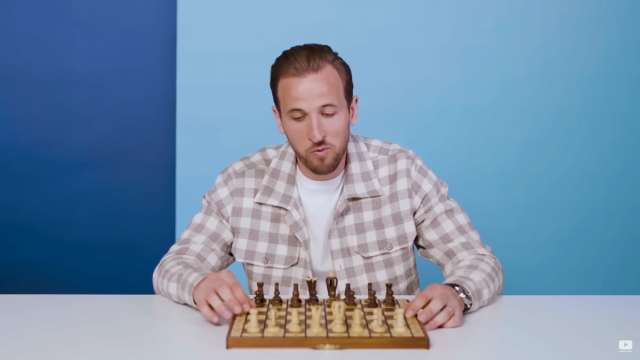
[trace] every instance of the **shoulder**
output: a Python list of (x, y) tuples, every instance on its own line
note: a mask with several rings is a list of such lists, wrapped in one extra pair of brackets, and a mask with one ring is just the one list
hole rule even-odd
[(281, 144), (261, 148), (257, 151), (249, 155), (243, 157), (230, 164), (221, 171), (217, 178), (213, 188), (210, 191), (218, 190), (223, 187), (230, 192), (239, 185), (245, 188), (251, 185), (257, 186), (262, 180), (271, 163), (278, 155), (281, 150), (287, 144)]
[(271, 163), (277, 156), (279, 152), (286, 144), (280, 144), (261, 148), (261, 149), (249, 155), (243, 157), (227, 166), (221, 173), (221, 176), (238, 178), (236, 177), (243, 177), (257, 171), (264, 171), (269, 167)]
[(353, 135), (354, 140), (361, 145), (361, 148), (365, 149), (369, 158), (375, 163), (380, 165), (385, 164), (395, 164), (398, 166), (403, 166), (412, 167), (417, 165), (421, 161), (414, 151), (403, 147), (401, 145), (391, 142), (379, 139), (366, 137), (358, 135)]
[(354, 136), (354, 140), (360, 144), (360, 148), (365, 150), (382, 184), (388, 184), (400, 182), (407, 183), (414, 189), (430, 189), (438, 184), (442, 182), (429, 166), (412, 150), (403, 147), (398, 144), (378, 139)]

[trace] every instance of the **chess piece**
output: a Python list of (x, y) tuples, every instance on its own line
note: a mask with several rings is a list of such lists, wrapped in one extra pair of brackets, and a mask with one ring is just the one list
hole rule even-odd
[(356, 304), (355, 293), (351, 288), (350, 283), (347, 283), (345, 287), (345, 292), (344, 290), (345, 296), (345, 304), (348, 306), (355, 306)]
[(383, 302), (384, 307), (389, 308), (394, 308), (395, 306), (395, 299), (393, 295), (392, 284), (390, 283), (386, 283), (386, 291), (385, 296)]
[(302, 306), (302, 302), (300, 298), (299, 287), (297, 283), (295, 283), (293, 288), (293, 292), (289, 307), (292, 308), (299, 308)]
[(280, 298), (279, 284), (277, 281), (274, 285), (274, 292), (273, 296), (271, 300), (271, 304), (275, 306), (281, 306), (283, 302), (281, 296)]
[(403, 308), (399, 307), (394, 309), (394, 317), (393, 328), (395, 332), (402, 334), (407, 334), (409, 331), (405, 319), (405, 314), (404, 316), (405, 311)]
[(278, 327), (277, 320), (277, 315), (276, 311), (269, 311), (268, 314), (267, 322), (267, 326), (265, 330), (265, 333), (271, 335), (277, 334), (280, 332), (280, 328)]
[(314, 305), (318, 305), (319, 301), (317, 294), (317, 280), (313, 278), (310, 277), (306, 279), (306, 280), (309, 297), (306, 301), (309, 304)]
[(299, 313), (297, 309), (292, 309), (290, 316), (289, 323), (287, 327), (287, 330), (292, 333), (298, 333), (303, 331), (302, 327), (300, 325), (300, 320)]
[(264, 283), (262, 282), (258, 282), (257, 285), (257, 290), (255, 291), (255, 295), (254, 300), (256, 307), (264, 307), (266, 304), (266, 300), (264, 296)]
[(337, 318), (344, 319), (344, 303), (341, 301), (335, 301), (331, 303), (331, 312), (333, 315), (333, 319)]
[(249, 312), (249, 318), (246, 327), (247, 332), (252, 333), (256, 333), (260, 332), (260, 327), (258, 321), (258, 310), (255, 308), (251, 308)]
[(366, 307), (369, 308), (377, 308), (378, 306), (378, 302), (376, 296), (376, 292), (377, 291), (373, 290), (372, 283), (368, 283), (368, 297), (366, 301)]
[(387, 331), (386, 330), (386, 328), (384, 324), (384, 315), (381, 307), (376, 307), (373, 311), (373, 320), (370, 325), (371, 330), (378, 333)]
[(312, 335), (320, 335), (324, 333), (324, 330), (321, 325), (321, 315), (322, 307), (315, 305), (310, 306), (311, 317), (310, 326), (307, 332)]
[(332, 332), (338, 333), (342, 333), (346, 331), (345, 319), (345, 315), (344, 302), (337, 300), (335, 300), (331, 303), (333, 320), (331, 324), (331, 328)]
[(356, 336), (360, 336), (365, 335), (365, 330), (363, 326), (363, 316), (362, 312), (363, 311), (358, 308), (357, 308), (353, 310), (351, 323), (350, 324), (350, 333)]
[(327, 292), (328, 294), (329, 300), (333, 300), (337, 299), (337, 295), (336, 292), (338, 284), (338, 282), (337, 278), (334, 273), (329, 273), (326, 277)]

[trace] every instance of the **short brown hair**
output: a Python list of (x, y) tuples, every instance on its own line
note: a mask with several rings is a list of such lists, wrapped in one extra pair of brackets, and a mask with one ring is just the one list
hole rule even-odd
[(280, 112), (280, 106), (278, 98), (277, 86), (281, 78), (290, 76), (295, 77), (317, 72), (321, 70), (324, 65), (330, 65), (335, 69), (342, 80), (345, 98), (349, 107), (353, 97), (353, 87), (352, 74), (349, 66), (330, 46), (321, 44), (304, 44), (291, 47), (284, 51), (276, 59), (271, 67), (270, 86), (274, 103)]

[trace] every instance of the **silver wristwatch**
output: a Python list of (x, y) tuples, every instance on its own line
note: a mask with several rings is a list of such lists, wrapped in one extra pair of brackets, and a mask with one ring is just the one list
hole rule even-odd
[(443, 284), (449, 286), (455, 290), (458, 295), (462, 300), (464, 305), (464, 308), (463, 313), (467, 313), (472, 306), (472, 300), (470, 295), (467, 289), (466, 289), (460, 285), (453, 283), (445, 283)]

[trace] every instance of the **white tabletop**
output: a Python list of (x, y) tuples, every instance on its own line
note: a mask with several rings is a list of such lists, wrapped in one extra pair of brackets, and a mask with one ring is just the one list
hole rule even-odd
[[(0, 295), (0, 359), (221, 359), (237, 359), (256, 360), (276, 358), (297, 360), (328, 359), (344, 354), (351, 358), (390, 360), (394, 356), (435, 359), (493, 359), (497, 358), (532, 359), (558, 358), (569, 359), (640, 359), (640, 296), (502, 296), (497, 302), (466, 316), (464, 326), (452, 329), (437, 329), (429, 333), (431, 350), (337, 350), (277, 349), (265, 350), (237, 349), (227, 350), (225, 346), (226, 326), (214, 326), (206, 322), (197, 311), (183, 305), (179, 305), (157, 295)], [(633, 340), (633, 351), (620, 353), (617, 345), (623, 340)]]

